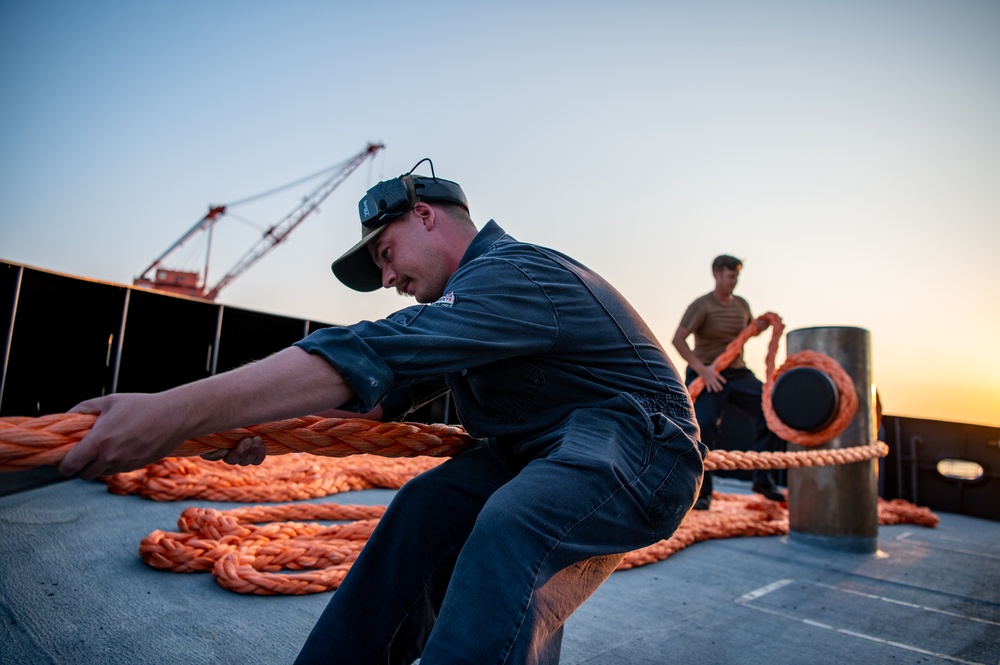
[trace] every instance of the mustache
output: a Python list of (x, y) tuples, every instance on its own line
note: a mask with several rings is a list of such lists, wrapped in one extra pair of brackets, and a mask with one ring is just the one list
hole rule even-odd
[(408, 286), (410, 280), (406, 279), (405, 281), (401, 282), (397, 282), (396, 289), (397, 295), (404, 297), (413, 298), (415, 296), (406, 292), (404, 288)]

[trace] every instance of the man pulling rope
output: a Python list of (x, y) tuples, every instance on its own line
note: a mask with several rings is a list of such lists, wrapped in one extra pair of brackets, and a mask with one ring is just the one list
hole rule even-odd
[[(332, 265), (337, 278), (359, 292), (391, 287), (418, 302), (381, 320), (319, 330), (292, 346), (254, 364), (156, 394), (115, 394), (81, 403), (73, 411), (100, 414), (89, 433), (61, 459), (63, 473), (90, 478), (138, 468), (167, 455), (187, 439), (220, 431), (343, 408), (376, 419), (399, 420), (414, 408), (449, 389), (466, 431), (481, 442), (406, 483), (398, 492), (301, 650), (297, 663), (343, 662), (506, 663), (558, 663), (564, 622), (619, 565), (626, 553), (669, 538), (692, 506), (700, 486), (707, 448), (701, 444), (690, 398), (678, 374), (649, 328), (615, 289), (587, 267), (554, 250), (517, 241), (492, 220), (477, 231), (460, 185), (434, 176), (407, 174), (374, 185), (359, 203), (362, 239)], [(252, 452), (235, 448), (226, 459), (243, 462)]]

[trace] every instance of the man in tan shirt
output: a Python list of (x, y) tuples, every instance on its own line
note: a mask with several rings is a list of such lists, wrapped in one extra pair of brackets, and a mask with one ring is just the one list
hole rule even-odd
[[(705, 389), (694, 403), (702, 440), (710, 448), (714, 448), (719, 435), (721, 419), (729, 406), (742, 410), (753, 419), (755, 435), (753, 449), (757, 451), (774, 450), (781, 446), (780, 441), (767, 427), (762, 408), (762, 383), (744, 363), (742, 352), (728, 367), (719, 372), (710, 365), (754, 318), (746, 300), (734, 294), (742, 264), (739, 259), (728, 255), (720, 255), (714, 259), (712, 266), (715, 287), (713, 291), (696, 299), (686, 310), (672, 340), (673, 345), (688, 364), (686, 379), (687, 386), (699, 376), (705, 381)], [(782, 501), (786, 498), (776, 487), (770, 470), (753, 470), (752, 490), (772, 500)], [(706, 510), (710, 507), (712, 492), (712, 475), (707, 471), (694, 509)], [(693, 350), (686, 341), (693, 333), (695, 345)]]

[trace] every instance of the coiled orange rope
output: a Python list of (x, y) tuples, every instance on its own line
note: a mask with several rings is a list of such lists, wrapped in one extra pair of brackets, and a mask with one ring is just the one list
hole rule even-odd
[[(141, 541), (138, 554), (150, 566), (164, 571), (186, 573), (210, 571), (219, 585), (239, 593), (264, 595), (317, 593), (337, 588), (385, 509), (381, 506), (361, 506), (324, 503), (246, 507), (223, 511), (206, 508), (188, 508), (180, 515), (177, 532), (154, 531)], [(691, 511), (670, 538), (627, 554), (617, 571), (660, 561), (683, 548), (703, 540), (743, 536), (784, 535), (789, 531), (785, 502), (768, 501), (756, 496), (714, 493), (711, 511)], [(216, 490), (227, 483), (226, 477), (240, 479), (243, 487), (249, 479), (260, 483), (259, 501), (283, 496), (268, 464), (315, 464), (316, 485), (331, 486), (320, 479), (325, 473), (361, 477), (356, 466), (366, 469), (386, 465), (385, 473), (373, 473), (372, 478), (390, 479), (386, 486), (401, 486), (405, 480), (444, 460), (438, 458), (425, 460), (425, 465), (407, 472), (405, 467), (418, 460), (380, 458), (366, 455), (341, 459), (291, 455), (268, 459), (259, 467), (236, 467), (200, 459), (184, 460), (185, 476), (209, 475), (218, 487), (203, 482), (200, 498), (227, 499)], [(911, 523), (933, 528), (939, 520), (930, 510), (899, 500), (878, 500), (878, 515), (880, 524)], [(165, 466), (161, 471), (148, 468), (144, 476), (164, 479), (172, 461), (167, 460), (150, 466)], [(347, 524), (320, 525), (303, 520), (335, 521), (350, 520)], [(366, 483), (360, 479), (348, 489), (359, 489)], [(121, 487), (138, 488), (142, 483), (129, 483)]]
[[(385, 509), (381, 506), (361, 506), (334, 504), (295, 504), (269, 507), (262, 506), (224, 511), (207, 508), (187, 508), (178, 521), (179, 532), (154, 531), (140, 543), (139, 553), (144, 562), (155, 568), (182, 573), (212, 571), (220, 586), (239, 593), (300, 595), (330, 590), (338, 586), (363, 547)], [(354, 520), (346, 524), (322, 525), (314, 523), (274, 522), (289, 519)], [(293, 574), (281, 574), (280, 570), (300, 571)]]

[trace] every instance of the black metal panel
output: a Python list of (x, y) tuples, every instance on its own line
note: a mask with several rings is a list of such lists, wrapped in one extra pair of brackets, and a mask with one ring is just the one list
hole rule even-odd
[(112, 392), (114, 361), (117, 350), (126, 291), (125, 287), (83, 280), (24, 267), (17, 297), (10, 337), (10, 350), (4, 381), (4, 393), (0, 398), (0, 415), (38, 416), (64, 412), (82, 400)]
[(332, 324), (310, 320), (307, 323), (307, 335), (312, 333), (319, 329), (324, 328), (330, 327), (334, 324)]
[(224, 307), (216, 372), (220, 373), (263, 358), (289, 346), (306, 336), (307, 324), (304, 320), (230, 307)]
[[(885, 475), (880, 482), (883, 498), (900, 498), (931, 509), (1000, 521), (1000, 428), (943, 421), (886, 416), (884, 420), (885, 439), (890, 448), (889, 454), (879, 466)], [(977, 463), (983, 470), (982, 476), (976, 479), (966, 479), (944, 476), (937, 467), (943, 459)]]
[(116, 392), (156, 392), (209, 376), (218, 326), (219, 306), (213, 303), (156, 293), (139, 289), (132, 289), (129, 303)]
[[(18, 278), (22, 270), (20, 266), (0, 261), (0, 353), (6, 354), (9, 335), (13, 318)], [(4, 356), (0, 356), (1, 360)]]

